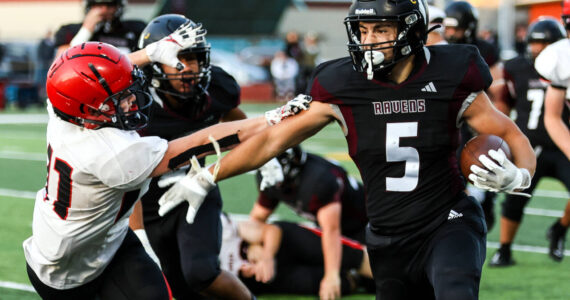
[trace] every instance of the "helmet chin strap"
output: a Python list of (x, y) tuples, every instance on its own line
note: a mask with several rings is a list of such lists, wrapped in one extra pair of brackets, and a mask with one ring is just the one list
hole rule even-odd
[(364, 56), (364, 58), (367, 64), (367, 79), (372, 81), (374, 73), (373, 70), (373, 65), (378, 65), (382, 63), (384, 61), (385, 57), (383, 53), (379, 51), (375, 51), (371, 50), (372, 51), (365, 51)]

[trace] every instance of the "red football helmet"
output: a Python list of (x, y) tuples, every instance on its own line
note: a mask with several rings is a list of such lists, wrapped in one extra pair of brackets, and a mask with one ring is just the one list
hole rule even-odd
[(567, 30), (570, 30), (570, 0), (564, 0), (562, 4), (562, 20)]
[(47, 94), (56, 114), (64, 120), (89, 129), (97, 129), (103, 127), (114, 127), (125, 130), (137, 130), (147, 126), (148, 118), (144, 111), (149, 109), (152, 99), (144, 88), (144, 76), (130, 61), (127, 56), (123, 55), (116, 47), (100, 42), (87, 42), (69, 49), (56, 59), (49, 70), (46, 84)]

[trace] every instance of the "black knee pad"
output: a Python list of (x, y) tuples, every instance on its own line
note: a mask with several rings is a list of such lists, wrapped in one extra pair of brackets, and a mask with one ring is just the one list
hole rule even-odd
[(507, 195), (505, 200), (502, 204), (502, 216), (508, 219), (519, 223), (522, 221), (524, 208), (530, 199), (526, 197), (520, 196), (511, 195)]
[(198, 292), (203, 290), (209, 286), (216, 278), (220, 274), (221, 270), (218, 263), (218, 256), (212, 255), (208, 257), (195, 258), (190, 262), (182, 262), (183, 266), (183, 274), (188, 285), (194, 290)]

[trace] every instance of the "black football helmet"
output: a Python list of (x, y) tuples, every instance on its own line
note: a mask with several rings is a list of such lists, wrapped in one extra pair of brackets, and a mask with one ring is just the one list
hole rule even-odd
[(562, 15), (561, 17), (563, 22), (566, 29), (566, 30), (570, 30), (570, 0), (564, 0), (562, 4)]
[[(359, 72), (367, 72), (370, 80), (372, 71), (389, 72), (396, 63), (409, 56), (421, 50), (427, 38), (428, 14), (426, 0), (411, 1), (407, 0), (355, 0), (350, 7), (348, 15), (344, 20), (345, 25), (348, 37), (348, 51), (351, 56), (355, 70)], [(396, 40), (379, 43), (362, 44), (359, 26), (360, 21), (367, 22), (392, 21), (397, 22), (398, 32)], [(394, 50), (394, 56), (392, 60), (378, 63), (374, 61), (379, 50), (391, 48)]]
[[(197, 59), (199, 66), (199, 73), (165, 73), (159, 63), (154, 63), (144, 69), (146, 74), (150, 79), (151, 85), (159, 92), (173, 96), (179, 103), (186, 103), (192, 101), (202, 101), (207, 92), (208, 87), (211, 79), (210, 52), (211, 45), (204, 39), (187, 49), (181, 50), (178, 54), (179, 58), (186, 56)], [(200, 26), (184, 16), (177, 14), (167, 14), (155, 18), (151, 20), (141, 34), (138, 45), (140, 49), (169, 35), (177, 29), (181, 25), (190, 22), (194, 28)], [(182, 92), (173, 89), (170, 83), (171, 79), (176, 79), (189, 82), (194, 81), (195, 83), (190, 89)]]
[(94, 31), (102, 30), (107, 33), (111, 31), (115, 27), (116, 27), (118, 22), (120, 22), (120, 18), (122, 17), (125, 7), (127, 3), (127, 0), (84, 0), (84, 5), (85, 15), (90, 10), (93, 5), (100, 4), (114, 5), (117, 6), (117, 9), (113, 16), (113, 20), (109, 22), (105, 22), (100, 24), (98, 28)]
[(533, 22), (529, 27), (526, 38), (528, 43), (537, 42), (541, 42), (549, 44), (553, 43), (565, 37), (566, 33), (562, 25), (555, 19), (551, 17), (540, 17), (537, 21)]
[(307, 157), (307, 153), (298, 145), (288, 149), (276, 157), (278, 161), (282, 167), (285, 180), (291, 180), (297, 177), (306, 161)]
[(445, 10), (446, 17), (443, 24), (447, 27), (454, 27), (466, 30), (465, 31), (463, 38), (449, 37), (447, 39), (449, 43), (464, 44), (471, 44), (475, 43), (477, 36), (478, 18), (479, 20), (478, 12), (469, 2), (463, 1), (456, 1), (448, 5)]

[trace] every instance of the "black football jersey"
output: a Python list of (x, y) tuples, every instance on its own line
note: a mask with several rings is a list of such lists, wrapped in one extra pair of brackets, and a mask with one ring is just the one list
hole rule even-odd
[(476, 46), (484, 60), (487, 64), (490, 67), (496, 64), (499, 60), (499, 53), (497, 48), (492, 44), (484, 40), (480, 39), (476, 39), (474, 46), (475, 45)]
[[(299, 215), (313, 222), (317, 222), (316, 217), (318, 210), (328, 204), (339, 201), (341, 205), (341, 232), (347, 236), (360, 231), (366, 226), (367, 222), (364, 191), (362, 185), (353, 178), (349, 177), (344, 169), (340, 166), (317, 155), (307, 153), (307, 159), (300, 172), (293, 180), (286, 180), (279, 186), (274, 186), (261, 191), (257, 200), (260, 205), (269, 209), (273, 209), (281, 202), (287, 205)], [(258, 171), (257, 181), (259, 186), (261, 179)]]
[(168, 140), (172, 140), (189, 134), (193, 132), (218, 123), (223, 115), (235, 108), (240, 104), (240, 88), (235, 79), (221, 68), (216, 66), (211, 66), (211, 81), (207, 90), (208, 92), (200, 105), (204, 107), (201, 112), (197, 114), (193, 108), (194, 103), (190, 100), (186, 103), (186, 109), (180, 109), (174, 110), (168, 106), (166, 102), (160, 98), (160, 96), (154, 92), (152, 93), (155, 99), (151, 108), (149, 125), (140, 132), (142, 135), (151, 136), (159, 136)]
[[(117, 23), (111, 32), (106, 33), (102, 30), (95, 31), (89, 41), (98, 41), (110, 44), (116, 47), (125, 53), (137, 51), (138, 38), (144, 29), (146, 25), (144, 22), (136, 20), (125, 20)], [(76, 24), (68, 24), (63, 26), (55, 33), (54, 42), (56, 48), (63, 45), (70, 44), (71, 41), (80, 29), (83, 23), (78, 23)]]
[[(504, 76), (506, 84), (503, 93), (510, 105), (516, 112), (516, 123), (522, 131), (529, 139), (533, 147), (540, 146), (546, 149), (558, 149), (547, 132), (544, 125), (544, 102), (546, 90), (548, 83), (540, 79), (540, 76), (535, 69), (532, 61), (525, 56), (519, 56), (506, 62), (504, 68)], [(568, 107), (564, 106), (562, 119), (569, 119), (569, 114)]]
[[(224, 114), (237, 107), (240, 103), (240, 90), (239, 86), (233, 77), (217, 66), (212, 66), (211, 81), (208, 89), (207, 106), (202, 114), (196, 116), (189, 111), (193, 111), (189, 106), (187, 111), (179, 110), (175, 111), (171, 109), (160, 99), (156, 99), (151, 107), (149, 126), (140, 131), (140, 135), (151, 136), (159, 136), (169, 141), (189, 134), (193, 132), (218, 123)], [(149, 187), (149, 191), (142, 197), (144, 217), (145, 221), (150, 219), (159, 217), (157, 213), (159, 207), (157, 201), (166, 190), (158, 187), (157, 182), (159, 177), (152, 179)]]
[(439, 45), (426, 48), (416, 55), (414, 70), (407, 80), (398, 85), (378, 78), (367, 80), (365, 74), (354, 71), (350, 58), (342, 58), (321, 64), (316, 70), (309, 89), (313, 100), (337, 105), (348, 130), (346, 137), (349, 148), (349, 154), (360, 170), (367, 195), (367, 211), (372, 229), (381, 234), (396, 234), (416, 230), (438, 218), (445, 219), (457, 196), (466, 187), (459, 171), (455, 154), (459, 139), (458, 125), (463, 111), (478, 93), (488, 88), (492, 81), (488, 67), (473, 45)]

